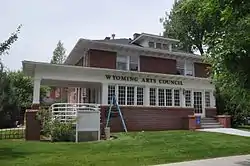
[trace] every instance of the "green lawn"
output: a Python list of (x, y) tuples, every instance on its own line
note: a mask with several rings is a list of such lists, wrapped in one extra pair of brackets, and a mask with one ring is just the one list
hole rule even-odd
[(98, 166), (120, 166), (125, 165), (129, 166), (140, 165), (150, 165), (174, 162), (197, 159), (226, 156), (232, 155), (249, 154), (250, 152), (250, 138), (228, 135), (216, 133), (184, 131), (170, 131), (168, 132), (151, 132), (122, 134), (118, 134), (118, 139), (91, 143), (81, 143), (77, 144), (73, 143), (59, 143), (37, 142), (27, 142), (19, 140), (0, 140), (0, 165), (3, 166), (60, 166)]

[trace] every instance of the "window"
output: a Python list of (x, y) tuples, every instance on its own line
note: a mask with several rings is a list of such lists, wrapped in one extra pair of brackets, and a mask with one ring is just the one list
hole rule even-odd
[(143, 100), (144, 92), (144, 88), (140, 87), (137, 87), (137, 105), (143, 105)]
[(174, 91), (174, 106), (180, 106), (180, 91), (176, 89)]
[(134, 105), (134, 87), (127, 87), (127, 105)]
[(185, 106), (187, 107), (191, 107), (191, 91), (189, 90), (185, 90)]
[(206, 107), (210, 107), (211, 106), (210, 97), (210, 92), (206, 91), (205, 94), (205, 105)]
[(149, 47), (151, 48), (155, 48), (155, 43), (153, 42), (148, 42)]
[(168, 44), (163, 44), (163, 48), (164, 50), (168, 50), (169, 48)]
[(126, 103), (126, 87), (124, 86), (119, 86), (118, 89), (118, 101), (119, 105), (125, 105)]
[(172, 106), (172, 89), (166, 89), (166, 106)]
[(161, 106), (165, 106), (165, 89), (159, 89), (158, 92), (158, 105)]
[(116, 65), (116, 69), (121, 70), (127, 70), (127, 56), (122, 55), (118, 55), (117, 58)]
[(115, 86), (111, 85), (109, 85), (108, 88), (108, 104), (110, 104), (112, 99), (113, 95), (115, 95)]
[(178, 60), (177, 59), (176, 66), (177, 70), (177, 74), (181, 75), (190, 76), (194, 76), (193, 70), (194, 68), (193, 62), (192, 61)]
[(130, 56), (130, 58), (129, 67), (130, 71), (138, 71), (138, 65), (139, 57), (137, 56)]
[(186, 69), (185, 74), (187, 76), (193, 76), (193, 68), (194, 70), (193, 62), (189, 61), (186, 61), (186, 67), (185, 71)]
[(177, 60), (176, 64), (177, 74), (180, 75), (185, 75), (185, 71), (184, 67), (185, 65), (185, 61), (183, 60)]
[(156, 43), (156, 47), (157, 49), (161, 49), (162, 48), (162, 44), (160, 43)]
[(150, 88), (150, 96), (149, 94), (150, 100), (150, 105), (156, 105), (156, 89), (154, 88)]

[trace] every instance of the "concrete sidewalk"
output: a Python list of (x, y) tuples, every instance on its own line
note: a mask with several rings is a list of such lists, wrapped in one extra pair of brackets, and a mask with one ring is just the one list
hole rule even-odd
[(250, 166), (250, 155), (243, 155), (241, 156), (236, 156), (226, 157), (210, 159), (202, 160), (198, 160), (185, 162), (177, 163), (168, 164), (158, 165), (156, 166)]

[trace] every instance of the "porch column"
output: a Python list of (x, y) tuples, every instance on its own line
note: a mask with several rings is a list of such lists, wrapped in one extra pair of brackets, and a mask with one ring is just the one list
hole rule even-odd
[(101, 102), (101, 104), (103, 104), (107, 105), (108, 103), (108, 84), (104, 83), (103, 82), (102, 87)]
[(150, 87), (146, 86), (144, 92), (145, 93), (144, 96), (144, 105), (149, 106), (150, 105), (150, 101), (148, 100), (150, 100), (149, 95), (149, 88)]
[(41, 78), (34, 78), (34, 82), (33, 93), (33, 100), (32, 105), (40, 105), (40, 90)]
[(185, 95), (182, 93), (184, 93), (184, 89), (182, 87), (180, 90), (180, 105), (181, 107), (185, 107)]

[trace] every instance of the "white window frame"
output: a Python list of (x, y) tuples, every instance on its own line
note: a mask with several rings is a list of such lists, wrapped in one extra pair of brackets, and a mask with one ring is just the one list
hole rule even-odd
[[(192, 107), (192, 90), (190, 89), (186, 89), (183, 91), (185, 91), (184, 95), (184, 99), (185, 103), (184, 101), (184, 107), (189, 107), (187, 108)], [(190, 105), (187, 105), (187, 98), (186, 97), (187, 93), (185, 92), (189, 91), (190, 93), (190, 100), (189, 98), (190, 102)]]
[[(144, 96), (145, 91), (144, 93), (145, 89), (145, 88), (141, 86), (137, 86), (136, 89), (135, 97), (136, 95), (135, 99), (136, 97), (135, 103), (136, 101), (136, 106), (137, 104), (138, 106), (139, 97), (141, 95), (142, 95), (142, 100), (140, 97), (140, 102), (142, 102), (142, 104), (139, 104), (140, 105), (144, 106), (142, 105), (144, 105), (144, 100), (145, 96), (144, 98), (145, 94)], [(142, 94), (141, 94), (138, 93), (138, 88), (141, 88), (142, 90)]]
[[(204, 90), (206, 91), (204, 91), (205, 95), (204, 93), (205, 99), (204, 98), (205, 101), (205, 108), (210, 108), (212, 104), (211, 103), (211, 91)], [(207, 93), (209, 93), (208, 95), (207, 97)], [(208, 105), (207, 106), (207, 104), (208, 104)]]
[[(174, 105), (172, 106), (177, 107), (181, 107), (181, 90), (179, 89), (173, 89), (174, 103)], [(179, 103), (179, 105), (176, 105), (176, 99), (178, 99), (174, 97), (177, 97), (175, 95), (175, 91), (176, 91), (180, 92), (178, 93), (179, 95), (179, 99), (178, 97)]]
[[(177, 61), (176, 66), (177, 71), (179, 70), (183, 70), (183, 73), (179, 74), (185, 76), (191, 76), (187, 73), (190, 71), (192, 72), (192, 76), (195, 76), (194, 67), (194, 62), (190, 60), (180, 59), (175, 60)], [(187, 67), (189, 63), (190, 62), (192, 69), (193, 70), (187, 70)], [(180, 66), (178, 65), (183, 63), (183, 67), (182, 65)]]
[[(126, 71), (133, 71), (131, 70), (130, 69), (130, 64), (135, 64), (137, 64), (138, 68), (137, 67), (137, 71), (140, 71), (140, 56), (138, 55), (128, 55), (118, 54), (116, 58), (116, 69), (121, 70), (123, 70), (123, 69), (119, 69), (118, 67), (118, 63), (122, 63), (126, 64), (126, 69), (124, 69)], [(132, 62), (132, 63), (130, 61), (130, 57), (132, 56), (136, 56), (137, 58), (137, 63)], [(125, 57), (124, 62), (119, 60), (118, 62), (119, 57), (124, 57), (124, 59)]]

